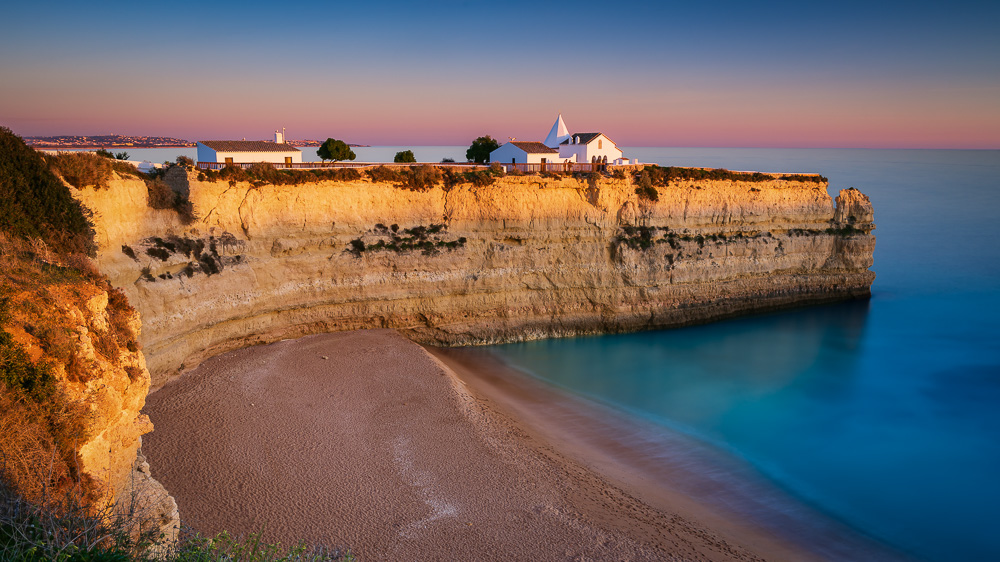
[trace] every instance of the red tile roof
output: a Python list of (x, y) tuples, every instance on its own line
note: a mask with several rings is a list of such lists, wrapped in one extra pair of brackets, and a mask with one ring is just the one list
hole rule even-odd
[(279, 144), (267, 141), (243, 141), (221, 140), (210, 140), (208, 141), (198, 141), (202, 144), (218, 152), (301, 152), (298, 148), (286, 143)]
[(540, 142), (523, 142), (515, 141), (510, 143), (527, 153), (558, 153), (558, 149), (551, 148)]

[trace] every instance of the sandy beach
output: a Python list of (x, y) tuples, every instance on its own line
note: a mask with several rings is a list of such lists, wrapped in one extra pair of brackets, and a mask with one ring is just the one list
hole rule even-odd
[[(718, 507), (730, 501), (724, 489), (717, 507), (692, 499), (691, 489), (709, 481), (692, 477), (679, 462), (654, 471), (642, 469), (643, 459), (601, 437), (600, 427), (588, 427), (572, 416), (574, 405), (538, 388), (526, 393), (506, 383), (502, 368), (459, 350), (426, 350), (388, 329), (318, 335), (240, 350), (210, 359), (190, 373), (149, 396), (145, 410), (155, 424), (155, 432), (144, 438), (144, 451), (156, 476), (177, 499), (184, 523), (203, 533), (250, 533), (263, 529), (266, 538), (289, 544), (301, 540), (349, 547), (360, 560), (803, 560), (848, 557), (854, 544), (821, 555), (761, 526), (748, 524), (735, 508)], [(588, 431), (602, 444), (596, 447), (580, 439)], [(794, 513), (785, 514), (795, 535)]]

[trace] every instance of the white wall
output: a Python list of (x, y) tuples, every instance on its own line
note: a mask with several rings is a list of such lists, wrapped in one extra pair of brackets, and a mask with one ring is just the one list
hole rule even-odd
[(544, 157), (547, 163), (560, 162), (564, 160), (556, 153), (527, 153), (523, 150), (510, 143), (506, 143), (502, 146), (490, 153), (490, 162), (509, 163), (540, 163)]
[(233, 158), (233, 163), (254, 163), (259, 162), (280, 163), (284, 163), (286, 157), (291, 157), (293, 163), (302, 163), (302, 157), (301, 151), (293, 153), (287, 152), (221, 152), (216, 152), (217, 158), (216, 162), (224, 162), (226, 158)]
[(254, 163), (259, 162), (280, 163), (284, 163), (286, 157), (291, 157), (293, 163), (302, 163), (302, 155), (301, 151), (289, 152), (230, 152), (216, 151), (198, 142), (197, 146), (198, 162), (225, 162), (225, 158), (233, 158), (233, 163)]
[[(560, 145), (560, 158), (575, 158), (575, 162), (586, 163), (591, 162), (593, 157), (603, 158), (606, 155), (609, 163), (615, 160), (623, 157), (623, 154), (610, 139), (602, 134), (592, 140), (587, 144), (568, 144)], [(572, 142), (573, 138), (572, 136), (569, 141)], [(601, 148), (597, 148), (600, 144)]]

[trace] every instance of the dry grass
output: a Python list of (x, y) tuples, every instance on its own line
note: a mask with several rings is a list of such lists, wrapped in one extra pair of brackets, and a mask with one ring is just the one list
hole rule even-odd
[(46, 155), (45, 159), (51, 169), (70, 184), (79, 189), (90, 187), (97, 189), (107, 188), (115, 173), (124, 177), (141, 177), (145, 176), (129, 163), (103, 157), (91, 152), (60, 152), (54, 155)]
[(56, 454), (56, 448), (51, 433), (47, 430), (42, 408), (22, 400), (16, 400), (4, 384), (0, 383), (0, 478), (24, 497), (39, 501), (47, 490), (60, 488), (70, 477), (70, 471)]

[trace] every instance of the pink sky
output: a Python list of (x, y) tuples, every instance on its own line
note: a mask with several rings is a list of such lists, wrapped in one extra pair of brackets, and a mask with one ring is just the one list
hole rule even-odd
[[(286, 127), (290, 138), (337, 139), (372, 145), (464, 145), (479, 135), (540, 141), (560, 111), (573, 132), (603, 131), (624, 146), (1000, 148), (1000, 36), (993, 27), (1000, 5), (964, 4), (928, 12), (906, 3), (866, 5), (864, 19), (847, 9), (835, 12), (803, 5), (793, 11), (779, 5), (728, 3), (720, 13), (694, 6), (629, 1), (600, 18), (591, 17), (599, 3), (577, 11), (526, 3), (539, 17), (513, 21), (499, 17), (485, 4), (449, 1), (414, 6), (380, 0), (384, 11), (368, 5), (345, 5), (333, 11), (264, 16), (257, 10), (222, 5), (166, 4), (144, 8), (156, 25), (134, 25), (139, 14), (57, 1), (44, 18), (28, 5), (11, 5), (0, 25), (0, 123), (23, 136), (109, 133), (172, 136), (188, 140), (269, 137), (275, 128)], [(188, 17), (187, 8), (200, 8), (201, 18)]]

